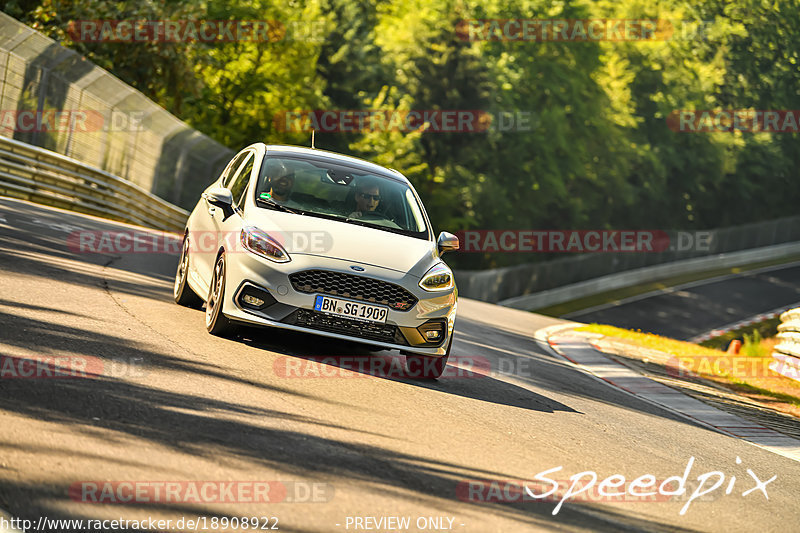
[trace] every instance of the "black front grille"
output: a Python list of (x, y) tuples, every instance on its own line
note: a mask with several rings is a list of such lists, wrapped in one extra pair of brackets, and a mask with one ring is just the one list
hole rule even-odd
[(399, 285), (367, 277), (331, 271), (317, 270), (308, 270), (288, 275), (294, 289), (299, 292), (324, 294), (389, 306), (394, 309), (404, 311), (411, 309), (417, 303), (418, 299), (408, 291)]
[(283, 323), (307, 327), (313, 329), (331, 332), (363, 339), (402, 345), (408, 344), (396, 325), (383, 324), (352, 320), (305, 309), (298, 309), (282, 320)]

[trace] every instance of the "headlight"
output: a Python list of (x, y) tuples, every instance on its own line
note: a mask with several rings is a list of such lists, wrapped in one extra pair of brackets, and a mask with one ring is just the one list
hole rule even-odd
[(241, 242), (245, 249), (255, 254), (275, 262), (282, 263), (289, 262), (291, 259), (288, 254), (280, 244), (265, 232), (253, 226), (247, 226), (242, 229), (241, 236)]
[(453, 275), (451, 270), (445, 263), (438, 263), (428, 270), (419, 283), (419, 286), (423, 289), (431, 292), (446, 291), (454, 287)]

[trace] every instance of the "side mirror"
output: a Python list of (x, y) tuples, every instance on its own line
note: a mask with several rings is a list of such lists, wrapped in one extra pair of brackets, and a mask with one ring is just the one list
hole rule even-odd
[(203, 198), (211, 205), (222, 209), (224, 216), (223, 221), (233, 214), (233, 200), (231, 191), (226, 188), (214, 188), (203, 194)]
[(437, 245), (440, 255), (448, 251), (452, 251), (460, 249), (460, 243), (458, 237), (450, 233), (446, 232), (441, 232), (438, 237), (437, 241)]

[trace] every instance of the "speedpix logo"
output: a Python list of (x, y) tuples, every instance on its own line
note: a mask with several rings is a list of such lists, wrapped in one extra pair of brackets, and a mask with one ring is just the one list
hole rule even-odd
[[(470, 502), (558, 502), (551, 513), (556, 516), (567, 501), (611, 501), (634, 502), (686, 501), (678, 514), (685, 515), (693, 502), (724, 495), (718, 489), (722, 488), (725, 496), (732, 495), (743, 497), (759, 492), (769, 501), (767, 486), (777, 479), (777, 475), (763, 479), (750, 468), (746, 468), (747, 477), (734, 475), (728, 476), (720, 471), (710, 471), (691, 477), (695, 459), (692, 455), (688, 461), (682, 475), (674, 475), (660, 480), (654, 474), (644, 474), (630, 481), (624, 475), (614, 474), (601, 479), (596, 472), (591, 470), (577, 473), (564, 480), (554, 479), (551, 475), (564, 469), (562, 465), (537, 473), (532, 480), (465, 480), (456, 485), (456, 495), (459, 500)], [(742, 460), (736, 456), (735, 465), (742, 465)]]

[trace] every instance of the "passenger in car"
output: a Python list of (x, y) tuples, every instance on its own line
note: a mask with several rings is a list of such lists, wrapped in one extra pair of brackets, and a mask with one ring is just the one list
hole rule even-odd
[(290, 199), (291, 194), (295, 183), (295, 173), (280, 162), (269, 166), (265, 165), (265, 174), (264, 178), (266, 182), (265, 190), (268, 186), (269, 188), (266, 198), (273, 200), (276, 203), (290, 207), (301, 207), (296, 202)]
[(274, 177), (270, 177), (270, 197), (277, 203), (285, 203), (289, 201), (289, 197), (292, 191), (294, 185), (295, 179), (294, 173), (288, 173)]

